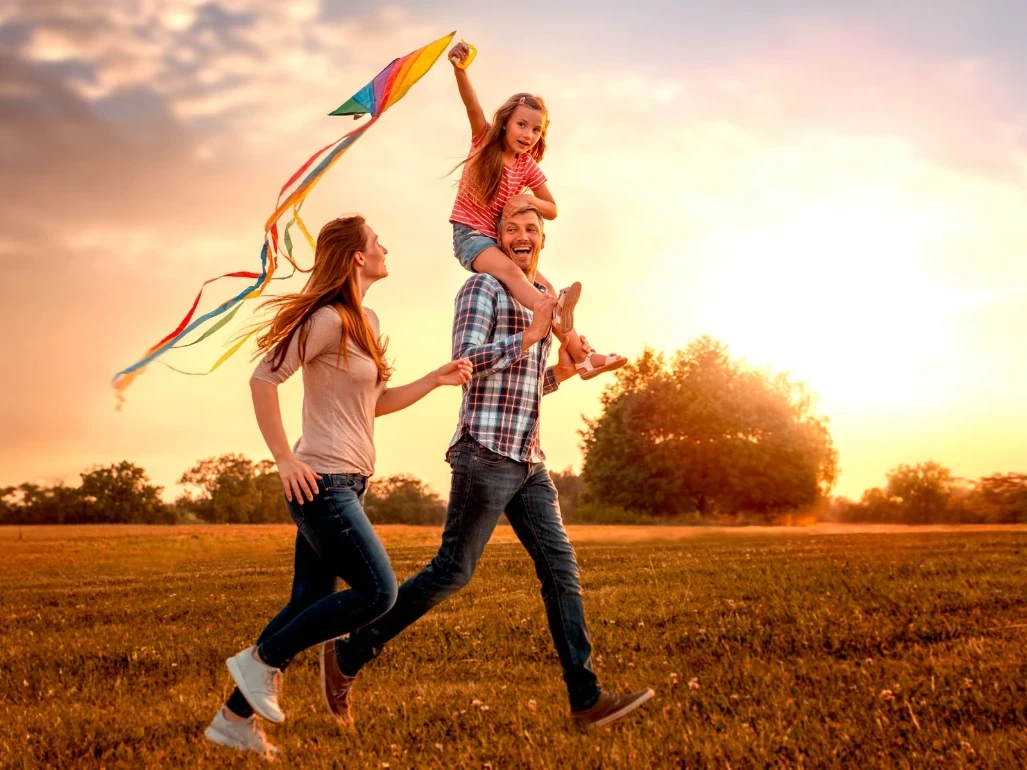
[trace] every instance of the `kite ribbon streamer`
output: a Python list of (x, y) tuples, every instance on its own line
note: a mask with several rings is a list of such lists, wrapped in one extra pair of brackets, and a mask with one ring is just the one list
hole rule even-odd
[[(141, 359), (116, 374), (112, 383), (121, 401), (125, 389), (145, 370), (146, 366), (173, 348), (190, 346), (202, 341), (221, 328), (232, 319), (244, 301), (260, 296), (271, 281), (282, 257), (298, 269), (292, 253), (292, 240), (288, 230), (295, 224), (311, 246), (315, 246), (314, 240), (299, 214), (306, 197), (330, 168), (335, 164), (346, 150), (370, 128), (387, 109), (399, 101), (422, 76), (427, 73), (452, 40), (455, 31), (389, 64), (370, 82), (330, 115), (372, 116), (370, 120), (314, 153), (288, 180), (280, 189), (274, 213), (266, 221), (263, 247), (260, 252), (261, 272), (239, 271), (209, 279), (203, 283), (191, 307), (177, 327), (159, 342), (148, 349)], [(212, 310), (193, 319), (206, 286), (223, 278), (247, 278), (255, 282)], [(208, 371), (194, 374), (211, 373), (240, 348), (253, 332), (249, 332), (220, 357)], [(194, 342), (179, 344), (190, 332), (226, 313)], [(284, 252), (278, 239), (278, 221), (291, 208), (293, 216), (283, 231)]]

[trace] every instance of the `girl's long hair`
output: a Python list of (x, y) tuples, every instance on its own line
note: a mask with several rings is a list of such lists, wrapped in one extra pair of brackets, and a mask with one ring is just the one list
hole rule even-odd
[(482, 146), (458, 164), (450, 173), (463, 165), (468, 189), (475, 198), (483, 205), (489, 205), (498, 195), (502, 181), (504, 141), (506, 124), (520, 104), (543, 113), (544, 119), (542, 130), (538, 141), (529, 152), (536, 162), (541, 162), (546, 148), (546, 133), (549, 126), (548, 111), (542, 98), (529, 93), (517, 93), (510, 97), (495, 113)]
[(359, 214), (329, 221), (320, 231), (316, 243), (313, 269), (301, 292), (268, 299), (260, 307), (274, 309), (274, 317), (260, 326), (257, 338), (257, 355), (267, 355), (270, 350), (273, 372), (280, 368), (293, 337), (299, 331), (299, 357), (303, 362), (309, 329), (305, 322), (320, 308), (330, 306), (337, 312), (342, 324), (339, 354), (348, 366), (348, 341), (352, 338), (356, 346), (374, 361), (378, 370), (377, 383), (388, 381), (392, 371), (385, 359), (387, 343), (377, 338), (363, 311), (354, 254), (366, 248), (365, 220)]

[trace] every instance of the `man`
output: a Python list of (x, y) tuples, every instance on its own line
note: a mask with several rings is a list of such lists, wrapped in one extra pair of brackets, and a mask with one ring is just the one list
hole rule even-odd
[[(601, 691), (591, 667), (591, 648), (586, 626), (577, 564), (559, 512), (556, 488), (548, 475), (539, 443), (539, 410), (541, 398), (576, 372), (568, 351), (561, 347), (557, 366), (545, 367), (552, 343), (551, 324), (557, 298), (544, 294), (532, 313), (516, 302), (499, 281), (488, 274), (474, 274), (457, 294), (453, 336), (453, 357), (471, 360), (474, 378), (464, 388), (457, 429), (446, 456), (452, 468), (452, 483), (441, 547), (431, 563), (400, 587), (397, 600), (390, 612), (344, 639), (323, 643), (321, 653), (322, 682), (326, 701), (335, 715), (349, 720), (349, 693), (359, 668), (379, 654), (383, 645), (468, 583), (503, 511), (535, 564), (551, 634), (563, 669), (573, 720), (584, 725), (607, 725), (631, 712), (654, 695), (650, 689), (623, 696)], [(499, 221), (500, 247), (532, 281), (544, 238), (542, 217), (535, 208), (527, 205)]]

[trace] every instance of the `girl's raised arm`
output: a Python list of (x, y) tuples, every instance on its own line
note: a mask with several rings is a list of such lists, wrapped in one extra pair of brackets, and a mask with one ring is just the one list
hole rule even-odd
[(472, 133), (472, 138), (478, 137), (485, 129), (487, 125), (486, 118), (475, 93), (465, 69), (456, 66), (458, 62), (462, 61), (471, 53), (466, 43), (460, 42), (453, 46), (448, 55), (449, 59), (453, 65), (459, 92), (466, 109)]

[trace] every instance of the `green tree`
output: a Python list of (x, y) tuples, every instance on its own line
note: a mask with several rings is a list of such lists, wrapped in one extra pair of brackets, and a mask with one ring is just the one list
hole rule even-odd
[(445, 520), (446, 507), (439, 495), (423, 482), (412, 476), (403, 474), (373, 480), (365, 494), (364, 507), (369, 519), (375, 523), (396, 523), (422, 525), (442, 524)]
[(950, 471), (936, 462), (927, 462), (913, 466), (901, 465), (887, 474), (887, 482), (884, 495), (895, 504), (904, 523), (917, 524), (942, 522), (947, 520), (954, 486), (954, 481)]
[(285, 501), (282, 483), (275, 464), (272, 460), (262, 460), (254, 466), (255, 477), (256, 503), (250, 518), (251, 522), (270, 523), (288, 523), (292, 521)]
[(859, 504), (850, 508), (851, 521), (857, 521), (875, 523), (906, 523), (904, 510), (898, 501), (888, 495), (886, 491), (880, 488), (873, 488), (865, 491)]
[(602, 415), (583, 430), (585, 458), (583, 476), (590, 500), (661, 516), (696, 511), (703, 517), (742, 512), (766, 516), (813, 506), (826, 497), (835, 480), (837, 457), (824, 419), (814, 413), (812, 395), (783, 375), (772, 375), (746, 368), (729, 358), (726, 346), (708, 337), (700, 337), (668, 361), (650, 350), (618, 372), (617, 381), (602, 394)]
[(173, 523), (174, 515), (160, 498), (161, 487), (151, 485), (144, 470), (127, 460), (107, 467), (102, 467), (80, 474), (82, 482), (77, 491), (78, 501), (76, 520), (80, 523), (142, 523), (146, 524)]
[(1017, 473), (1007, 473), (988, 476), (980, 479), (967, 499), (967, 507), (982, 521), (989, 523), (1011, 524), (1018, 523), (1027, 523), (1027, 474)]
[(949, 469), (935, 462), (926, 462), (915, 465), (900, 465), (888, 472), (885, 487), (866, 489), (859, 504), (851, 504), (845, 511), (843, 521), (903, 524), (947, 523), (980, 521), (982, 516), (974, 509), (975, 485), (963, 480), (953, 478)]
[(250, 523), (261, 502), (261, 494), (256, 482), (256, 470), (253, 462), (244, 456), (233, 453), (200, 461), (184, 473), (179, 482), (197, 492), (193, 500), (193, 512), (202, 520), (213, 523)]
[(551, 471), (550, 476), (557, 490), (562, 517), (566, 521), (572, 521), (576, 514), (585, 486), (581, 476), (575, 473), (572, 468), (568, 467), (562, 471)]
[(51, 524), (80, 523), (82, 516), (82, 506), (81, 497), (77, 488), (71, 488), (61, 483), (48, 487), (26, 482), (18, 486), (15, 495), (19, 499), (20, 523), (31, 524)]
[(18, 491), (16, 487), (12, 486), (8, 486), (0, 488), (0, 525), (13, 524), (21, 523), (21, 507), (18, 497)]

